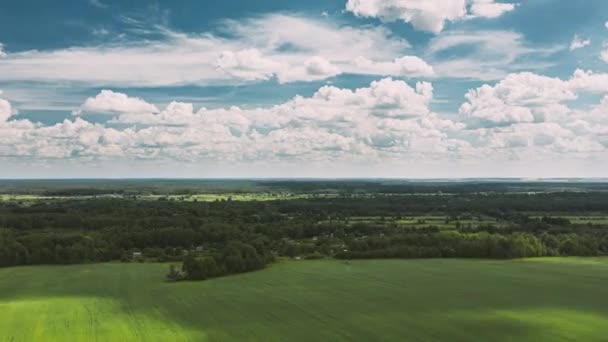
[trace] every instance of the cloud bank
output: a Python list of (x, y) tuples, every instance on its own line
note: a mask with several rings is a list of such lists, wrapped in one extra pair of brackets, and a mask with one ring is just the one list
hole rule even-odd
[(493, 0), (426, 0), (422, 1), (418, 0), (348, 0), (346, 6), (346, 10), (353, 13), (356, 16), (377, 18), (385, 22), (402, 21), (411, 24), (416, 30), (427, 31), (433, 33), (438, 33), (443, 30), (446, 22), (462, 20), (474, 18), (496, 18), (507, 12), (514, 10), (516, 5), (512, 3), (498, 3)]
[[(468, 91), (458, 113), (454, 115), (434, 113), (429, 107), (434, 98), (432, 83), (425, 82), (410, 83), (386, 77), (357, 90), (323, 85), (310, 97), (297, 96), (276, 106), (252, 108), (229, 107), (210, 109), (203, 107), (196, 110), (191, 103), (171, 102), (162, 110), (142, 99), (107, 90), (85, 100), (79, 110), (79, 114), (108, 113), (112, 119), (101, 125), (87, 121), (85, 115), (53, 125), (44, 125), (13, 117), (10, 102), (0, 99), (0, 158), (30, 158), (36, 160), (163, 160), (224, 162), (281, 161), (356, 161), (379, 162), (383, 160), (418, 162), (437, 160), (452, 160), (471, 161), (513, 158), (551, 159), (561, 156), (583, 160), (607, 156), (608, 147), (608, 75), (578, 70), (567, 80), (527, 72), (511, 74), (493, 85), (486, 84)], [(598, 94), (602, 100), (590, 108), (578, 108), (571, 104), (582, 94)]]

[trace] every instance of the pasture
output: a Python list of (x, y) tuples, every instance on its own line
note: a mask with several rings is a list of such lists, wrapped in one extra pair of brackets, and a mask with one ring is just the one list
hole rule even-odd
[(0, 269), (0, 341), (321, 341), (383, 340), (402, 341), (462, 341), (481, 340), (504, 341), (605, 341), (608, 323), (608, 258), (540, 258), (506, 261), (449, 259), (421, 260), (371, 260), (347, 262), (334, 260), (296, 261), (278, 262), (265, 270), (199, 282), (165, 283), (166, 264), (91, 264), (68, 266), (31, 266)]

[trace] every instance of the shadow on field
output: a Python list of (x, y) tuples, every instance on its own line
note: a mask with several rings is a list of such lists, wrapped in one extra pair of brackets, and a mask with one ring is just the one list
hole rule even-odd
[[(593, 263), (571, 261), (496, 261), (444, 260), (390, 260), (342, 262), (338, 261), (308, 261), (280, 263), (263, 271), (198, 282), (168, 283), (163, 280), (168, 266), (157, 264), (107, 264), (64, 266), (23, 267), (0, 270), (0, 323), (1, 330), (47, 326), (48, 336), (68, 336), (75, 331), (84, 335), (93, 334), (103, 340), (113, 336), (125, 336), (129, 339), (218, 340), (302, 340), (436, 340), (467, 341), (473, 339), (491, 339), (495, 341), (552, 339), (601, 340), (608, 325), (608, 258)], [(71, 328), (62, 328), (67, 322), (72, 322)], [(22, 324), (18, 324), (20, 314), (24, 317)]]

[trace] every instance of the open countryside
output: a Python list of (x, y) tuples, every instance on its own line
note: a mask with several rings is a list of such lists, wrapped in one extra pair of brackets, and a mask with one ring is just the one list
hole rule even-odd
[(0, 342), (608, 342), (608, 0), (178, 0), (0, 0)]
[(213, 181), (39, 181), (0, 182), (3, 199), (0, 206), (0, 265), (0, 341), (130, 340), (137, 341), (250, 341), (373, 340), (460, 341), (491, 339), (499, 341), (576, 340), (603, 341), (608, 320), (608, 221), (608, 187), (603, 183), (533, 183), (520, 181), (452, 183), (404, 181)]
[(497, 341), (601, 341), (605, 339), (608, 320), (608, 258), (541, 258), (506, 261), (470, 260), (409, 260), (337, 261), (333, 260), (281, 261), (261, 271), (198, 282), (167, 283), (164, 279), (167, 265), (150, 263), (18, 267), (0, 270), (0, 341), (74, 340), (193, 341), (222, 341), (401, 340), (403, 336), (416, 341), (442, 340), (463, 341), (491, 339)]

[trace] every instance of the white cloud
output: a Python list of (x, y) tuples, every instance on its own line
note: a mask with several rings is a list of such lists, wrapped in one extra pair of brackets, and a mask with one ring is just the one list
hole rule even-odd
[(284, 67), (282, 64), (269, 58), (264, 57), (258, 49), (246, 49), (234, 52), (232, 51), (223, 51), (217, 61), (217, 67), (228, 74), (237, 78), (250, 81), (257, 80), (267, 80), (271, 78), (276, 71)]
[(305, 61), (304, 65), (288, 67), (284, 68), (277, 73), (277, 76), (280, 83), (284, 83), (296, 81), (308, 81), (324, 79), (335, 76), (340, 73), (340, 70), (325, 58), (318, 56), (313, 56)]
[(583, 48), (591, 44), (591, 40), (587, 38), (583, 38), (577, 35), (575, 35), (570, 45), (570, 51), (572, 51), (578, 49)]
[(608, 73), (595, 73), (589, 70), (585, 71), (586, 70), (576, 69), (569, 81), (569, 86), (575, 91), (579, 90), (594, 93), (608, 93)]
[(352, 0), (348, 0), (346, 6), (346, 10), (357, 16), (364, 17), (373, 17), (388, 22), (400, 20), (411, 24), (415, 29), (434, 33), (438, 33), (442, 31), (446, 21), (454, 21), (477, 17), (490, 18), (495, 18), (515, 8), (515, 4), (507, 3), (497, 3), (493, 0), (470, 0), (469, 7), (466, 0)]
[(608, 156), (608, 96), (604, 97), (600, 103), (584, 109), (570, 102), (583, 93), (607, 93), (608, 88), (601, 86), (607, 81), (606, 74), (599, 74), (577, 70), (570, 79), (566, 80), (528, 73), (511, 74), (493, 86), (485, 85), (469, 91), (460, 109), (460, 119), (467, 124), (467, 129), (456, 133), (460, 138), (470, 142), (478, 156), (493, 158), (497, 156), (507, 156), (511, 159), (531, 163), (535, 160), (576, 160), (597, 160)]
[(516, 4), (510, 3), (498, 3), (494, 0), (471, 0), (470, 11), (471, 14), (476, 17), (491, 18), (495, 18), (499, 17), (505, 13), (509, 12), (515, 9)]
[(229, 51), (223, 52), (217, 62), (218, 69), (237, 79), (249, 81), (260, 80), (267, 80), (275, 76), (280, 83), (287, 83), (297, 81), (309, 81), (325, 79), (343, 73), (409, 77), (430, 76), (434, 74), (433, 67), (420, 58), (415, 56), (405, 56), (397, 58), (390, 62), (377, 62), (361, 56), (352, 61), (340, 62), (340, 67), (323, 57), (319, 56), (313, 56), (299, 63), (293, 64), (286, 62), (281, 62), (262, 55), (258, 50), (250, 49), (235, 52)]
[(599, 105), (595, 106), (590, 112), (586, 113), (583, 112), (582, 115), (589, 121), (595, 124), (601, 124), (601, 126), (595, 128), (601, 129), (601, 133), (608, 138), (608, 94), (602, 98), (602, 99)]
[(278, 61), (264, 56), (256, 49), (249, 49), (235, 52), (227, 51), (223, 52), (217, 62), (218, 68), (233, 77), (238, 79), (250, 81), (257, 80), (267, 80), (275, 76), (280, 83), (285, 83), (297, 81), (309, 81), (323, 79), (334, 76), (340, 73), (340, 70), (325, 58), (318, 56), (313, 56), (304, 61), (301, 65), (291, 65), (287, 63)]
[[(162, 39), (134, 43), (120, 40), (98, 46), (76, 47), (54, 50), (17, 52), (0, 59), (0, 73), (4, 82), (41, 82), (54, 83), (77, 82), (99, 87), (160, 86), (225, 84), (268, 80), (274, 78), (283, 83), (324, 79), (343, 73), (403, 77), (435, 76), (440, 77), (460, 77), (487, 80), (498, 79), (513, 71), (542, 69), (552, 64), (544, 58), (557, 51), (557, 47), (531, 47), (519, 33), (500, 31), (450, 32), (440, 35), (431, 41), (422, 58), (408, 55), (409, 44), (382, 26), (366, 26), (358, 27), (342, 26), (331, 21), (279, 14), (274, 14), (238, 21), (226, 21), (219, 27), (229, 35), (218, 36), (208, 33), (188, 35), (156, 27), (154, 33)], [(447, 60), (440, 54), (455, 47), (463, 47), (467, 54)], [(288, 27), (291, 29), (277, 31), (275, 27)], [(524, 57), (532, 57), (525, 62), (518, 60)]]
[(562, 145), (557, 142), (571, 141), (576, 139), (575, 135), (570, 131), (555, 123), (522, 123), (522, 124), (494, 129), (488, 132), (489, 133), (484, 139), (484, 146), (491, 149), (507, 150), (516, 149), (526, 149), (529, 151), (542, 151), (542, 148), (551, 147), (558, 150), (563, 149)]
[(428, 108), (433, 99), (433, 86), (426, 82), (410, 83), (385, 77), (357, 90), (325, 85), (309, 97), (297, 96), (285, 102), (269, 107), (248, 108), (232, 107), (195, 109), (191, 103), (172, 102), (161, 110), (140, 99), (108, 91), (86, 100), (82, 107), (86, 111), (101, 111), (113, 114), (112, 120), (102, 124), (93, 124), (79, 117), (53, 125), (35, 124), (26, 120), (5, 120), (11, 108), (1, 110), (5, 118), (0, 124), (0, 160), (57, 160), (79, 162), (104, 161), (164, 161), (181, 165), (200, 162), (205, 165), (294, 161), (305, 163), (373, 163), (402, 161), (412, 165), (440, 160), (497, 163), (506, 160), (584, 160), (608, 156), (608, 93), (600, 103), (589, 108), (578, 108), (571, 103), (579, 94), (599, 91), (606, 75), (578, 70), (566, 80), (526, 72), (511, 74), (495, 84), (486, 84), (469, 91), (460, 109), (460, 115), (439, 115)]
[(0, 45), (0, 58), (6, 57), (7, 55), (4, 51), (4, 46), (1, 42)]
[(508, 103), (515, 104), (535, 106), (541, 106), (549, 104), (558, 103), (567, 100), (575, 99), (576, 95), (569, 89), (568, 82), (555, 78), (534, 74), (535, 73), (523, 72), (525, 73), (512, 74), (507, 77), (496, 85), (495, 87), (500, 97), (506, 100)]
[(332, 65), (330, 61), (322, 57), (317, 56), (313, 56), (305, 62), (305, 69), (308, 75), (326, 77), (327, 74), (333, 76), (339, 72), (337, 68)]
[(345, 127), (366, 122), (370, 118), (392, 118), (405, 119), (425, 116), (431, 113), (428, 107), (433, 95), (432, 84), (425, 82), (418, 82), (413, 88), (403, 81), (387, 78), (371, 83), (369, 87), (352, 90), (339, 88), (332, 86), (322, 86), (310, 99), (298, 96), (285, 103), (268, 108), (243, 109), (236, 107), (213, 109), (202, 108), (195, 113), (191, 104), (185, 104), (174, 102), (159, 114), (145, 113), (126, 113), (118, 116), (116, 122), (135, 124), (158, 125), (194, 125), (198, 123), (206, 125), (221, 125), (240, 132), (245, 132), (251, 129), (261, 130), (276, 129), (289, 125), (301, 126), (321, 123), (325, 126)]
[[(359, 27), (343, 26), (331, 21), (320, 19), (275, 14), (253, 19), (226, 22), (226, 29), (235, 36), (237, 42), (251, 46), (258, 47), (262, 52), (273, 51), (287, 59), (300, 56), (304, 53), (305, 58), (315, 55), (322, 56), (329, 59), (333, 62), (342, 63), (350, 61), (352, 57), (361, 55), (371, 59), (387, 59), (400, 53), (410, 45), (407, 41), (393, 35), (391, 31), (381, 26), (363, 26)], [(290, 28), (277, 31), (277, 27)]]
[[(7, 100), (0, 98), (0, 122), (3, 122), (7, 120), (12, 114), (12, 110), (11, 105)], [(2, 95), (2, 91), (0, 91), (0, 96)]]
[(102, 90), (97, 96), (88, 98), (78, 110), (73, 113), (78, 116), (84, 112), (101, 113), (107, 114), (126, 113), (142, 114), (143, 113), (157, 113), (159, 108), (139, 98), (129, 97), (125, 94), (111, 91), (112, 90)]
[(399, 76), (433, 76), (434, 72), (433, 67), (420, 58), (415, 56), (404, 56), (389, 62), (383, 62), (373, 61), (361, 56), (356, 58), (354, 64), (358, 73), (366, 73), (374, 75)]
[[(533, 46), (527, 43), (521, 33), (508, 31), (449, 31), (441, 34), (431, 40), (425, 52), (425, 58), (431, 62), (437, 75), (441, 77), (452, 77), (469, 78), (485, 80), (494, 80), (504, 78), (510, 73), (520, 71), (528, 71), (546, 68), (553, 65), (554, 61), (547, 59), (555, 53), (564, 49), (564, 46)], [(452, 50), (458, 50), (459, 54), (448, 59), (441, 55)]]
[(484, 85), (467, 93), (466, 97), (467, 101), (461, 106), (459, 111), (464, 121), (471, 127), (486, 127), (501, 126), (525, 122), (543, 122), (557, 119), (568, 113), (568, 108), (563, 105), (563, 101), (576, 99), (576, 94), (571, 90), (568, 82), (559, 79), (542, 76), (531, 73), (521, 73), (510, 75), (494, 86)]
[(216, 80), (222, 78), (211, 63), (218, 55), (212, 50), (220, 48), (211, 41), (202, 41), (196, 48), (181, 39), (171, 41), (150, 43), (146, 45), (71, 48), (53, 51), (31, 51), (16, 53), (0, 61), (0, 73), (5, 81), (63, 82), (63, 81), (84, 82), (96, 85), (121, 85), (128, 86), (137, 85), (156, 86), (178, 84), (198, 83), (204, 80)]
[(149, 112), (142, 112), (138, 113), (134, 112), (125, 112), (121, 113), (113, 120), (111, 122), (116, 123), (139, 124), (151, 126), (156, 125), (179, 126), (186, 126), (191, 124), (200, 119), (194, 111), (194, 108), (192, 104), (172, 101), (165, 109), (157, 113)]
[(459, 112), (465, 122), (472, 127), (499, 126), (522, 122), (534, 122), (534, 117), (531, 110), (526, 107), (508, 104), (496, 94), (494, 87), (484, 85), (474, 90), (470, 90), (465, 96), (468, 102), (461, 105)]
[(466, 4), (465, 0), (437, 0), (429, 1), (407, 0), (349, 0), (346, 5), (346, 10), (357, 16), (364, 17), (374, 17), (388, 22), (400, 20), (411, 24), (415, 29), (437, 33), (443, 30), (445, 21), (452, 21), (464, 18), (466, 14)]
[[(160, 112), (154, 114), (146, 101), (107, 91), (86, 100), (82, 107), (86, 111), (102, 111), (114, 114), (114, 119), (104, 125), (90, 123), (80, 118), (50, 126), (37, 125), (25, 120), (6, 122), (0, 126), (0, 145), (11, 146), (11, 150), (0, 148), (0, 157), (28, 157), (40, 159), (114, 159), (161, 160), (166, 159), (187, 161), (204, 160), (279, 160), (283, 159), (322, 160), (349, 158), (375, 158), (381, 155), (396, 156), (409, 152), (413, 156), (434, 153), (446, 153), (451, 145), (458, 146), (462, 143), (451, 143), (445, 133), (457, 129), (454, 123), (439, 118), (427, 108), (433, 96), (431, 83), (419, 82), (413, 87), (403, 81), (386, 78), (372, 83), (367, 87), (352, 90), (328, 86), (321, 87), (312, 97), (296, 97), (284, 103), (265, 108), (244, 109), (237, 107), (210, 109), (202, 108), (195, 112), (192, 104), (173, 102)], [(114, 123), (129, 124), (131, 128), (113, 128)]]
[(607, 48), (603, 50), (600, 55), (600, 58), (603, 62), (608, 63), (608, 48)]
[[(317, 79), (331, 76), (344, 67), (355, 73), (358, 71), (352, 66), (352, 56), (361, 56), (373, 60), (391, 60), (398, 56), (402, 56), (409, 47), (408, 42), (395, 36), (387, 29), (382, 27), (360, 27), (341, 26), (330, 21), (278, 14), (273, 14), (240, 21), (225, 21), (219, 28), (228, 34), (229, 38), (208, 33), (188, 35), (157, 27), (153, 33), (162, 39), (136, 42), (117, 41), (98, 46), (74, 47), (56, 50), (28, 51), (13, 53), (0, 60), (0, 71), (3, 81), (80, 82), (108, 86), (165, 86), (185, 84), (201, 84), (264, 80), (279, 74), (290, 74), (280, 79), (292, 81)], [(294, 74), (293, 69), (307, 65)], [(288, 30), (276, 30), (277, 27), (288, 27)]]

